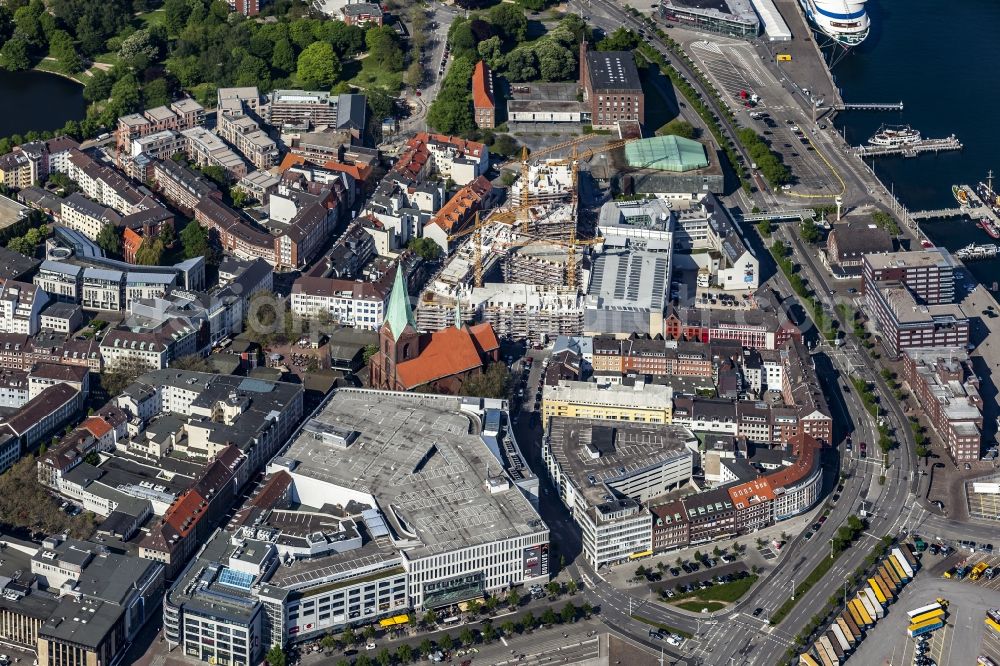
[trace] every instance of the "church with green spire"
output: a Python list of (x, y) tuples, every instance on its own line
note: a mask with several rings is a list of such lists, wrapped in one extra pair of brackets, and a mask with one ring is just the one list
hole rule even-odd
[(455, 393), (460, 391), (462, 382), (472, 375), (481, 373), (487, 365), (499, 359), (499, 342), (492, 326), (488, 323), (469, 326), (462, 325), (460, 308), (456, 307), (455, 324), (439, 331), (424, 333), (418, 332), (403, 269), (397, 269), (384, 320), (379, 330), (379, 351), (371, 358), (369, 370), (371, 387), (392, 390), (410, 390), (422, 386), (431, 386), (436, 392)]

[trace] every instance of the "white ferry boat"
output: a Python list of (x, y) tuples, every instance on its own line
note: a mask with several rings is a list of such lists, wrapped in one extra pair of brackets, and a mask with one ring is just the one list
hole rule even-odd
[(865, 8), (866, 0), (799, 0), (809, 20), (817, 29), (837, 42), (845, 46), (855, 46), (863, 42), (867, 38), (870, 28), (870, 20)]
[(913, 129), (908, 126), (882, 126), (876, 134), (869, 139), (869, 144), (875, 146), (896, 147), (919, 143), (921, 139), (921, 135), (919, 131)]

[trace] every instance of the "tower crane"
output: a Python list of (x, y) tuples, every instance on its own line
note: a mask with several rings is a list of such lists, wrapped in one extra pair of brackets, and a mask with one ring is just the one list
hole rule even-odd
[[(526, 147), (522, 151), (521, 168), (521, 178), (523, 189), (521, 204), (516, 207), (494, 213), (482, 220), (477, 210), (472, 227), (447, 236), (449, 242), (471, 235), (473, 246), (473, 283), (475, 287), (483, 287), (482, 242), (482, 229), (493, 224), (515, 224), (523, 215), (521, 233), (529, 237), (524, 241), (510, 245), (511, 248), (542, 241), (567, 247), (566, 284), (571, 287), (576, 287), (576, 248), (595, 245), (603, 242), (602, 238), (577, 239), (575, 222), (567, 240), (542, 238), (527, 233), (528, 212), (531, 207), (529, 193), (529, 156)], [(555, 163), (571, 165), (572, 183), (571, 191), (572, 205), (575, 213), (577, 200), (579, 161), (622, 147), (636, 139), (626, 139), (614, 141), (581, 152), (577, 152), (577, 145), (590, 138), (585, 136), (564, 142), (533, 153), (530, 157), (537, 158), (568, 147), (572, 149), (571, 157)]]

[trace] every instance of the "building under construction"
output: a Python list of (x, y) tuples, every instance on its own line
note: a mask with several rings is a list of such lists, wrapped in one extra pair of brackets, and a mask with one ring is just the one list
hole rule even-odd
[(524, 210), (519, 218), (520, 223), (520, 230), (536, 238), (541, 238), (565, 241), (577, 235), (577, 208), (574, 202), (569, 204), (533, 205)]
[(523, 168), (521, 174), (511, 189), (511, 201), (515, 207), (521, 207), (525, 202), (525, 188), (524, 175), (527, 174), (527, 202), (533, 205), (544, 204), (570, 203), (574, 197), (576, 185), (573, 170), (573, 163), (569, 160), (547, 160), (537, 164), (530, 164)]
[(490, 323), (499, 336), (517, 340), (524, 339), (531, 343), (544, 344), (560, 335), (577, 336), (583, 333), (584, 315), (584, 297), (574, 288), (525, 284), (491, 283), (473, 291), (473, 301), (477, 301), (477, 320)]
[[(558, 286), (565, 286), (567, 282), (567, 265), (569, 258), (568, 247), (563, 244), (550, 243), (543, 240), (525, 242), (522, 246), (512, 248), (503, 263), (503, 275), (505, 282)], [(575, 261), (576, 285), (582, 284), (581, 261)]]
[(584, 297), (573, 288), (519, 283), (488, 283), (481, 288), (453, 287), (437, 284), (421, 295), (415, 313), (418, 330), (435, 331), (455, 324), (458, 318), (464, 323), (489, 322), (498, 335), (511, 339), (540, 343), (560, 335), (579, 335), (583, 332), (584, 314)]

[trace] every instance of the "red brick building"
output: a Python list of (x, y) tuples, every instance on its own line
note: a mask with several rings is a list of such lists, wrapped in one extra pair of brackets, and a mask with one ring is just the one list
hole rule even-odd
[(476, 65), (473, 73), (472, 86), (475, 124), (480, 128), (493, 128), (496, 124), (496, 109), (493, 88), (492, 74), (484, 61), (480, 60)]
[(609, 129), (617, 127), (618, 121), (633, 121), (642, 124), (644, 120), (644, 93), (632, 53), (623, 51), (589, 51), (587, 43), (585, 39), (580, 45), (580, 85), (583, 90), (584, 101), (590, 109), (592, 127)]
[(457, 394), (466, 379), (482, 373), (489, 364), (498, 361), (500, 344), (492, 327), (489, 323), (463, 327), (451, 326), (432, 333), (421, 333), (417, 331), (402, 271), (397, 270), (384, 322), (379, 331), (379, 350), (371, 359), (369, 367), (371, 387), (392, 390), (412, 390), (418, 387), (427, 386), (440, 393)]
[(384, 20), (384, 14), (380, 6), (375, 3), (355, 3), (346, 5), (341, 11), (344, 23), (350, 25), (354, 25), (368, 27), (382, 27)]

